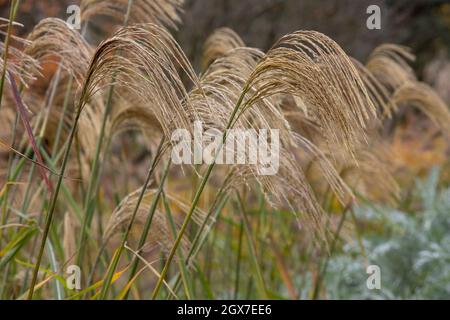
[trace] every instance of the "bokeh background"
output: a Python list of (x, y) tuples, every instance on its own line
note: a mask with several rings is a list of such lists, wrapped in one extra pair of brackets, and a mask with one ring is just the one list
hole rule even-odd
[[(347, 53), (361, 61), (365, 60), (370, 53), (376, 46), (386, 42), (405, 45), (411, 47), (417, 56), (414, 66), (420, 78), (433, 85), (448, 103), (450, 100), (450, 63), (449, 59), (450, 45), (450, 1), (444, 0), (282, 0), (186, 0), (182, 28), (174, 34), (196, 68), (200, 66), (201, 52), (205, 40), (214, 29), (225, 26), (232, 28), (241, 36), (248, 45), (266, 50), (280, 37), (287, 33), (298, 30), (317, 30), (329, 36), (338, 42)], [(26, 26), (21, 31), (25, 34), (43, 18), (55, 16), (65, 18), (68, 5), (80, 3), (72, 0), (22, 0), (18, 20)], [(382, 14), (382, 30), (368, 30), (366, 26), (367, 15), (366, 8), (373, 4), (380, 6)], [(8, 17), (9, 0), (0, 0), (0, 16)], [(95, 42), (96, 37), (91, 35), (91, 40)]]

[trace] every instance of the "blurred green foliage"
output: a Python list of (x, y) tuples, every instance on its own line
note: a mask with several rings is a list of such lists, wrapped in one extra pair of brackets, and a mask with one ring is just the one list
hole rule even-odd
[(359, 223), (366, 225), (383, 225), (382, 232), (366, 230), (363, 237), (363, 243), (369, 264), (378, 265), (381, 269), (381, 290), (369, 290), (366, 286), (366, 262), (356, 241), (343, 246), (342, 252), (331, 259), (325, 281), (327, 298), (338, 299), (448, 299), (450, 295), (450, 233), (450, 188), (439, 189), (439, 170), (434, 169), (426, 180), (417, 182), (415, 198), (420, 201), (420, 207), (413, 212), (408, 208), (401, 210), (371, 205), (362, 206), (356, 209), (355, 213)]

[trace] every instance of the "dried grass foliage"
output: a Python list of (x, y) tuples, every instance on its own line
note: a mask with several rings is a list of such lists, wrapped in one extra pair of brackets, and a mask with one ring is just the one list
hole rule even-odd
[(25, 53), (37, 60), (40, 64), (51, 63), (57, 65), (74, 77), (78, 85), (81, 85), (88, 69), (91, 58), (93, 54), (93, 50), (77, 30), (70, 28), (65, 21), (57, 18), (46, 18), (36, 25), (33, 30), (28, 36), (29, 45), (25, 49)]
[(189, 78), (195, 86), (198, 82), (197, 77), (181, 49), (169, 33), (160, 27), (153, 24), (141, 24), (120, 29), (115, 35), (101, 44), (97, 49), (90, 66), (83, 91), (82, 101), (87, 101), (97, 93), (114, 84), (116, 88), (122, 89), (145, 102), (152, 110), (160, 123), (163, 131), (166, 136), (170, 137), (172, 131), (178, 128), (190, 128), (192, 116), (195, 118), (195, 110), (188, 100), (188, 93), (182, 80), (179, 70)]
[(363, 66), (357, 62), (355, 62), (364, 78), (367, 86), (370, 90), (372, 97), (379, 109), (381, 121), (391, 117), (401, 106), (413, 106), (419, 109), (439, 127), (444, 132), (448, 134), (449, 124), (449, 112), (448, 107), (442, 99), (431, 87), (424, 83), (418, 81), (409, 63), (415, 60), (415, 57), (408, 48), (391, 44), (385, 44), (376, 48), (369, 57), (367, 64)]
[[(17, 36), (12, 35), (10, 39), (10, 43), (8, 47), (8, 52), (6, 69), (6, 79), (9, 79), (11, 73), (22, 85), (26, 87), (40, 75), (40, 69), (38, 61), (22, 50), (23, 46), (29, 45), (30, 41)], [(0, 75), (4, 72), (6, 46), (3, 40), (0, 44)], [(9, 20), (1, 18), (0, 30), (0, 34), (6, 35), (6, 27), (8, 26)], [(13, 26), (22, 26), (14, 22), (13, 22)]]
[[(106, 243), (119, 234), (123, 228), (129, 224), (133, 210), (136, 206), (141, 189), (138, 189), (125, 197), (113, 212), (105, 228), (103, 238)], [(163, 211), (156, 209), (153, 218), (153, 222), (149, 234), (148, 242), (145, 245), (145, 247), (151, 246), (155, 244), (160, 245), (164, 252), (169, 251), (173, 241), (166, 216)], [(153, 199), (158, 191), (155, 189), (147, 189), (136, 216), (136, 225), (144, 224), (150, 211)], [(175, 196), (168, 194), (167, 196), (173, 203), (173, 208), (175, 212), (184, 211), (189, 209), (189, 205)], [(193, 220), (196, 224), (200, 225), (205, 218), (205, 213), (198, 209), (194, 212)], [(182, 242), (182, 250), (186, 251), (190, 249), (190, 240), (185, 236)], [(145, 248), (138, 248), (140, 250)]]
[[(154, 23), (159, 25), (177, 29), (177, 24), (181, 22), (180, 15), (182, 11), (182, 5), (184, 4), (184, 0), (134, 0), (129, 15), (129, 22), (133, 24), (136, 23)], [(123, 25), (129, 4), (129, 0), (115, 0), (111, 1), (101, 0), (82, 0), (80, 6), (82, 14), (81, 18), (83, 22), (92, 19), (96, 16), (108, 16), (114, 19), (118, 25)]]
[(297, 97), (306, 105), (310, 117), (314, 119), (330, 143), (341, 145), (351, 153), (363, 141), (367, 140), (366, 129), (368, 120), (375, 115), (375, 108), (360, 76), (350, 59), (334, 41), (322, 34), (310, 31), (302, 31), (285, 36), (270, 50), (251, 75), (248, 86), (258, 86), (258, 92), (249, 99), (247, 104), (251, 105), (255, 101), (265, 97), (281, 94), (289, 94)]
[(409, 63), (415, 60), (415, 56), (411, 52), (409, 48), (392, 44), (383, 44), (373, 50), (366, 64), (367, 69), (372, 73), (375, 78), (387, 88), (391, 92), (395, 90), (399, 87), (408, 82), (416, 80), (416, 77)]
[[(88, 285), (104, 280), (101, 290), (92, 295), (107, 298), (125, 259), (125, 249), (133, 253), (123, 274), (129, 288), (145, 269), (138, 270), (138, 257), (177, 295), (182, 284), (189, 299), (189, 279), (197, 267), (196, 255), (207, 246), (206, 261), (214, 248), (234, 248), (235, 241), (224, 243), (238, 232), (250, 246), (242, 252), (240, 239), (237, 260), (255, 258), (256, 266), (242, 264), (243, 270), (257, 266), (265, 245), (274, 246), (271, 233), (278, 222), (290, 221), (278, 234), (294, 231), (290, 222), (298, 221), (300, 248), (317, 260), (329, 247), (332, 232), (346, 240), (357, 231), (356, 221), (344, 221), (357, 202), (381, 203), (395, 206), (407, 191), (399, 187), (403, 166), (419, 139), (403, 144), (388, 129), (409, 106), (419, 110), (437, 126), (419, 140), (438, 138), (443, 145), (450, 139), (450, 110), (431, 86), (419, 82), (410, 64), (416, 59), (409, 48), (392, 44), (384, 44), (375, 49), (364, 64), (348, 56), (334, 40), (317, 31), (298, 31), (285, 35), (266, 52), (247, 46), (237, 33), (227, 27), (216, 30), (204, 42), (201, 70), (196, 71), (171, 32), (180, 24), (183, 0), (81, 0), (83, 31), (72, 30), (63, 20), (52, 18), (42, 20), (24, 40), (13, 36), (6, 70), (22, 85), (21, 98), (26, 106), (36, 138), (52, 167), (52, 179), (58, 182), (55, 194), (47, 194), (44, 182), (36, 178), (26, 160), (23, 169), (18, 166), (20, 159), (7, 144), (9, 140), (19, 152), (29, 149), (30, 158), (35, 157), (20, 127), (13, 129), (17, 118), (9, 88), (5, 87), (1, 112), (0, 175), (2, 179), (18, 168), (17, 185), (0, 186), (0, 192), (9, 200), (1, 206), (3, 219), (28, 223), (43, 235), (32, 282), (32, 289), (46, 260), (52, 264), (62, 262), (60, 267), (73, 263), (83, 265), (83, 274), (89, 273)], [(194, 124), (197, 120), (203, 124), (203, 131), (214, 130), (220, 138), (230, 129), (279, 131), (279, 171), (274, 175), (261, 175), (260, 164), (175, 165), (169, 157), (176, 142), (171, 139), (175, 130), (184, 129), (190, 132), (194, 143)], [(267, 269), (262, 274), (252, 280), (263, 297)], [(26, 287), (28, 275), (18, 269), (14, 285)], [(87, 42), (98, 32), (106, 31), (106, 39), (96, 46)], [(410, 152), (403, 158), (394, 150), (397, 142)], [(439, 153), (439, 163), (448, 162), (446, 149)], [(161, 274), (150, 265), (160, 260), (163, 264)], [(10, 22), (0, 18), (0, 34)], [(271, 138), (259, 142), (270, 151)], [(233, 152), (248, 141), (239, 138)], [(45, 229), (35, 225), (46, 215)], [(171, 260), (179, 259), (179, 276)], [(50, 240), (58, 251), (45, 250)], [(219, 246), (208, 236), (221, 237)], [(274, 224), (273, 213), (279, 213), (281, 219)], [(160, 297), (158, 283), (152, 297)], [(4, 57), (4, 44), (0, 42), (0, 56)], [(420, 158), (430, 161), (431, 153)], [(149, 256), (158, 258), (147, 264)], [(229, 233), (223, 238), (224, 225)]]
[[(280, 173), (275, 176), (260, 176), (255, 165), (235, 165), (228, 169), (222, 184), (227, 193), (252, 184), (252, 180), (260, 185), (273, 205), (288, 207), (313, 229), (324, 236), (327, 217), (317, 198), (302, 157), (306, 157), (317, 163), (321, 174), (343, 205), (354, 199), (353, 190), (363, 184), (363, 189), (389, 190), (389, 202), (398, 197), (398, 188), (381, 155), (375, 155), (370, 149), (379, 139), (377, 132), (384, 120), (403, 104), (415, 105), (448, 133), (450, 116), (448, 108), (430, 87), (417, 81), (409, 63), (415, 58), (407, 48), (388, 44), (376, 48), (365, 65), (349, 57), (332, 39), (316, 31), (298, 31), (282, 37), (267, 53), (247, 46), (235, 32), (227, 28), (218, 29), (205, 42), (203, 57), (204, 72), (198, 76), (180, 47), (164, 26), (175, 28), (180, 19), (178, 14), (183, 1), (140, 1), (136, 0), (130, 13), (130, 26), (120, 28), (94, 50), (77, 31), (70, 29), (64, 21), (52, 18), (41, 21), (27, 38), (25, 51), (12, 50), (12, 72), (25, 80), (34, 77), (38, 63), (53, 62), (61, 68), (60, 87), (75, 93), (69, 101), (70, 111), (64, 120), (70, 126), (77, 107), (83, 110), (78, 125), (77, 137), (83, 154), (83, 176), (89, 175), (89, 164), (93, 157), (107, 100), (106, 91), (114, 85), (111, 113), (106, 127), (106, 140), (124, 131), (142, 130), (151, 150), (163, 135), (169, 142), (174, 129), (186, 129), (192, 133), (194, 121), (202, 121), (205, 130), (213, 128), (222, 132), (229, 127), (247, 129), (280, 129)], [(122, 19), (129, 1), (82, 0), (83, 21), (87, 21), (98, 14)], [(125, 198), (113, 214), (105, 234), (106, 240), (126, 222), (136, 202), (137, 192), (133, 192)], [(50, 117), (51, 122), (57, 123), (65, 96), (59, 93), (54, 99), (56, 107)], [(153, 191), (148, 191), (138, 213), (138, 220), (145, 216)], [(163, 215), (157, 213), (157, 229), (167, 234)], [(23, 66), (14, 65), (15, 60), (21, 61)], [(357, 180), (348, 177), (356, 172)], [(219, 168), (218, 173), (223, 176), (225, 172)]]
[(225, 27), (216, 30), (209, 36), (205, 42), (203, 51), (202, 64), (204, 70), (214, 61), (218, 58), (223, 57), (225, 54), (234, 49), (244, 47), (246, 46), (244, 42), (236, 32), (229, 28)]
[(450, 111), (447, 105), (437, 93), (429, 86), (423, 83), (407, 83), (396, 90), (391, 100), (391, 107), (408, 105), (406, 106), (412, 106), (417, 108), (430, 119), (431, 119), (436, 126), (448, 137), (450, 134)]

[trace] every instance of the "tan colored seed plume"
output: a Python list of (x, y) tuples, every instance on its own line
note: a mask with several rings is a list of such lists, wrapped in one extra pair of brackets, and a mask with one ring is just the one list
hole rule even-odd
[(78, 31), (74, 30), (68, 26), (66, 22), (57, 18), (48, 18), (41, 21), (33, 30), (28, 37), (29, 44), (24, 51), (42, 64), (47, 63), (52, 63), (56, 65), (60, 65), (64, 70), (74, 77), (79, 86), (81, 85), (88, 69), (91, 58), (94, 52), (89, 45), (83, 38)]
[[(40, 68), (36, 59), (20, 48), (29, 44), (29, 41), (17, 36), (11, 35), (11, 44), (8, 48), (7, 67), (6, 66), (7, 71), (5, 74), (6, 79), (8, 79), (11, 73), (20, 83), (26, 87), (40, 75)], [(2, 40), (0, 43), (0, 74), (3, 74), (5, 51), (5, 44)], [(0, 34), (7, 36), (4, 28), (8, 26), (9, 20), (2, 18), (1, 22), (5, 22), (0, 25)], [(17, 25), (21, 26), (23, 25), (13, 22), (13, 25)]]
[[(184, 0), (134, 0), (132, 3), (129, 19), (129, 23), (152, 23), (172, 28), (177, 30), (177, 24), (181, 22), (179, 14), (182, 10), (181, 8), (184, 3)], [(129, 0), (82, 0), (80, 6), (82, 14), (81, 19), (86, 22), (96, 16), (109, 16), (116, 20), (118, 25), (123, 25), (129, 3)]]
[(204, 45), (202, 63), (202, 69), (205, 70), (212, 62), (218, 58), (223, 56), (231, 50), (242, 47), (245, 47), (245, 44), (238, 34), (231, 29), (226, 27), (218, 29), (212, 34), (208, 37)]
[[(124, 227), (128, 225), (137, 202), (141, 191), (140, 189), (126, 196), (112, 214), (104, 231), (104, 241), (106, 242)], [(166, 248), (168, 244), (169, 232), (167, 225), (165, 214), (164, 214), (157, 209), (153, 219), (152, 228), (150, 232), (153, 241), (155, 241), (161, 244)], [(136, 216), (136, 223), (144, 223), (151, 207), (152, 199), (156, 192), (156, 190), (148, 190), (143, 198)]]
[[(141, 190), (139, 189), (126, 196), (112, 214), (105, 229), (104, 235), (104, 239), (107, 243), (121, 228), (129, 224), (132, 214), (136, 206)], [(166, 218), (166, 214), (157, 209), (154, 215), (151, 229), (149, 233), (149, 243), (145, 244), (146, 248), (151, 242), (155, 242), (161, 245), (165, 251), (170, 249), (172, 238)], [(152, 189), (148, 189), (145, 193), (136, 216), (135, 227), (143, 224), (146, 220), (150, 211), (151, 206), (157, 190)], [(177, 214), (177, 208), (183, 212), (189, 210), (189, 205), (182, 200), (166, 192), (167, 199), (171, 201), (173, 214)], [(194, 222), (200, 225), (205, 218), (206, 214), (197, 208), (194, 213), (193, 218)], [(190, 242), (186, 236), (181, 245), (186, 252), (190, 247)]]
[[(360, 75), (369, 93), (373, 103), (377, 108), (377, 112), (378, 118), (384, 114), (388, 114), (390, 110), (389, 106), (389, 102), (391, 95), (388, 88), (375, 77), (369, 69), (361, 63), (355, 59), (352, 60)], [(376, 126), (375, 121), (372, 121), (373, 125)]]
[(404, 84), (411, 81), (415, 81), (416, 79), (414, 72), (408, 63), (416, 59), (409, 48), (392, 44), (383, 44), (375, 49), (370, 56), (366, 64), (366, 67), (376, 79), (388, 89), (391, 93)]
[(195, 110), (189, 101), (187, 91), (181, 78), (183, 73), (192, 82), (194, 86), (198, 86), (198, 80), (189, 62), (180, 48), (173, 38), (165, 29), (153, 24), (141, 24), (120, 29), (114, 36), (100, 44), (94, 56), (87, 74), (81, 98), (84, 106), (93, 96), (102, 92), (112, 84), (119, 90), (124, 90), (130, 95), (144, 102), (157, 118), (165, 135), (169, 138), (175, 129), (182, 128), (191, 129), (191, 120), (197, 118)]
[[(337, 128), (331, 124), (334, 113), (342, 114), (342, 109), (332, 105), (323, 95), (323, 91), (327, 90), (333, 93), (334, 100), (338, 105), (347, 107), (346, 113), (348, 124), (342, 120), (342, 125), (357, 142), (360, 138), (355, 132), (364, 132), (365, 120), (374, 113), (368, 94), (355, 68), (341, 50), (320, 51), (326, 44), (331, 47), (331, 42), (321, 36), (315, 43), (308, 37), (313, 35), (306, 33), (306, 41), (323, 56), (309, 57), (310, 52), (300, 45), (301, 32), (286, 38), (286, 43), (280, 42), (278, 51), (276, 47), (266, 55), (257, 50), (246, 48), (233, 49), (212, 63), (201, 79), (202, 88), (206, 97), (212, 100), (207, 104), (217, 110), (210, 117), (208, 122), (220, 128), (225, 128), (228, 120), (240, 97), (245, 96), (236, 120), (233, 124), (233, 128), (279, 128), (282, 144), (280, 152), (280, 172), (274, 176), (259, 176), (254, 168), (247, 166), (233, 170), (231, 174), (237, 176), (227, 178), (227, 183), (234, 188), (247, 181), (255, 180), (262, 186), (268, 197), (275, 204), (288, 206), (295, 212), (304, 217), (313, 229), (320, 229), (324, 226), (323, 213), (293, 153), (291, 148), (301, 148), (320, 155), (320, 151), (304, 138), (294, 136), (288, 123), (284, 117), (279, 105), (282, 96), (296, 96), (309, 103), (316, 118), (329, 125), (330, 132)], [(342, 199), (344, 194), (351, 194), (331, 164), (321, 155), (321, 162), (326, 176), (333, 189)], [(350, 95), (337, 90), (349, 87)], [(295, 38), (299, 41), (298, 47), (288, 47), (295, 42)], [(321, 111), (327, 107), (330, 111), (319, 116)], [(323, 78), (327, 86), (323, 89), (320, 82)], [(197, 95), (195, 102), (201, 101), (201, 95)], [(356, 90), (354, 82), (360, 85)], [(338, 53), (344, 56), (336, 58)]]
[(391, 99), (391, 107), (395, 109), (397, 106), (401, 106), (403, 105), (416, 107), (435, 123), (449, 138), (450, 136), (450, 112), (449, 108), (441, 98), (431, 87), (426, 84), (418, 82), (412, 82), (404, 85), (397, 89)]
[(247, 84), (248, 87), (257, 86), (259, 90), (253, 96), (249, 97), (245, 105), (249, 106), (263, 97), (285, 94), (299, 97), (308, 108), (309, 113), (317, 122), (322, 130), (326, 132), (325, 136), (333, 144), (341, 145), (351, 153), (360, 142), (367, 139), (366, 131), (367, 121), (376, 116), (375, 109), (364, 84), (358, 72), (350, 59), (334, 41), (322, 34), (311, 31), (301, 31), (283, 37), (268, 53), (258, 65), (252, 74)]
[[(57, 89), (52, 99), (51, 111), (48, 116), (46, 130), (46, 136), (50, 147), (54, 146), (56, 134), (60, 121), (64, 121), (61, 134), (60, 145), (64, 142), (69, 132), (66, 128), (71, 128), (76, 112), (76, 102), (84, 82), (94, 51), (84, 39), (79, 32), (70, 28), (66, 22), (57, 18), (46, 18), (36, 25), (28, 37), (29, 45), (24, 50), (42, 65), (54, 65), (57, 71), (52, 76), (50, 83), (56, 82)], [(99, 130), (101, 116), (104, 108), (101, 99), (95, 97), (89, 101), (89, 106), (82, 115), (79, 125), (78, 138), (84, 160), (88, 160), (93, 156), (95, 148), (95, 137)], [(88, 176), (88, 162), (84, 161), (80, 164), (85, 167), (83, 176)], [(43, 111), (44, 102), (33, 110), (38, 113)], [(51, 91), (51, 85), (48, 85), (47, 92)], [(66, 113), (62, 119), (62, 112)], [(66, 110), (62, 109), (66, 105)]]
[(341, 171), (342, 177), (350, 187), (365, 198), (375, 202), (380, 202), (389, 204), (395, 206), (400, 198), (400, 188), (394, 177), (391, 169), (387, 160), (390, 152), (384, 147), (382, 143), (374, 144), (372, 149), (365, 149), (358, 151), (357, 157), (359, 166), (351, 166), (343, 164)]

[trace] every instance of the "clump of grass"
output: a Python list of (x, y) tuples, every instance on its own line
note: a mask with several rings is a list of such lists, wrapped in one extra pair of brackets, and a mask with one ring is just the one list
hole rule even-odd
[[(328, 261), (323, 255), (337, 251), (340, 239), (357, 226), (349, 222), (356, 200), (367, 199), (395, 204), (400, 196), (399, 188), (384, 156), (373, 151), (374, 146), (383, 145), (382, 123), (404, 104), (417, 106), (447, 133), (450, 115), (447, 107), (430, 87), (418, 82), (408, 62), (414, 57), (404, 46), (384, 45), (376, 48), (365, 65), (351, 58), (329, 37), (314, 31), (297, 31), (283, 37), (267, 52), (248, 47), (233, 30), (225, 28), (215, 31), (204, 44), (202, 74), (197, 74), (180, 46), (166, 28), (175, 29), (180, 22), (182, 0), (120, 0), (114, 1), (82, 0), (84, 34), (69, 28), (64, 21), (55, 18), (43, 19), (29, 35), (23, 51), (2, 44), (4, 72), (13, 85), (14, 99), (2, 99), (7, 103), (17, 102), (30, 137), (37, 137), (31, 148), (25, 139), (11, 144), (7, 180), (0, 193), (3, 210), (0, 267), (2, 286), (1, 297), (12, 298), (130, 298), (276, 298), (319, 297), (324, 284)], [(220, 130), (224, 144), (229, 129), (278, 129), (280, 133), (280, 170), (275, 176), (260, 176), (256, 165), (200, 165), (192, 167), (177, 167), (171, 163), (172, 133), (178, 128), (192, 132), (194, 121), (202, 121), (204, 128)], [(110, 16), (121, 26), (96, 47), (83, 38), (96, 16)], [(57, 67), (45, 96), (40, 96), (24, 85), (39, 76), (37, 64), (54, 63)], [(75, 294), (64, 287), (63, 268), (67, 263), (77, 263), (82, 268), (84, 288)], [(143, 153), (146, 175), (136, 169), (131, 183), (127, 171), (132, 156), (128, 145), (119, 141), (133, 141)], [(306, 294), (291, 268), (298, 267), (296, 261), (303, 262), (301, 267), (317, 270), (317, 276), (309, 287), (316, 289)], [(22, 104), (32, 98), (43, 100), (28, 109)], [(34, 168), (37, 164), (45, 179), (34, 179)], [(14, 77), (22, 81), (22, 92), (15, 86)], [(24, 153), (16, 149), (16, 144), (26, 149)], [(19, 186), (26, 177), (26, 189)], [(56, 174), (46, 181), (49, 171)], [(15, 280), (14, 273), (24, 275)], [(53, 292), (46, 283), (53, 283)], [(33, 167), (25, 172), (28, 163)], [(46, 189), (44, 184), (56, 186)]]

